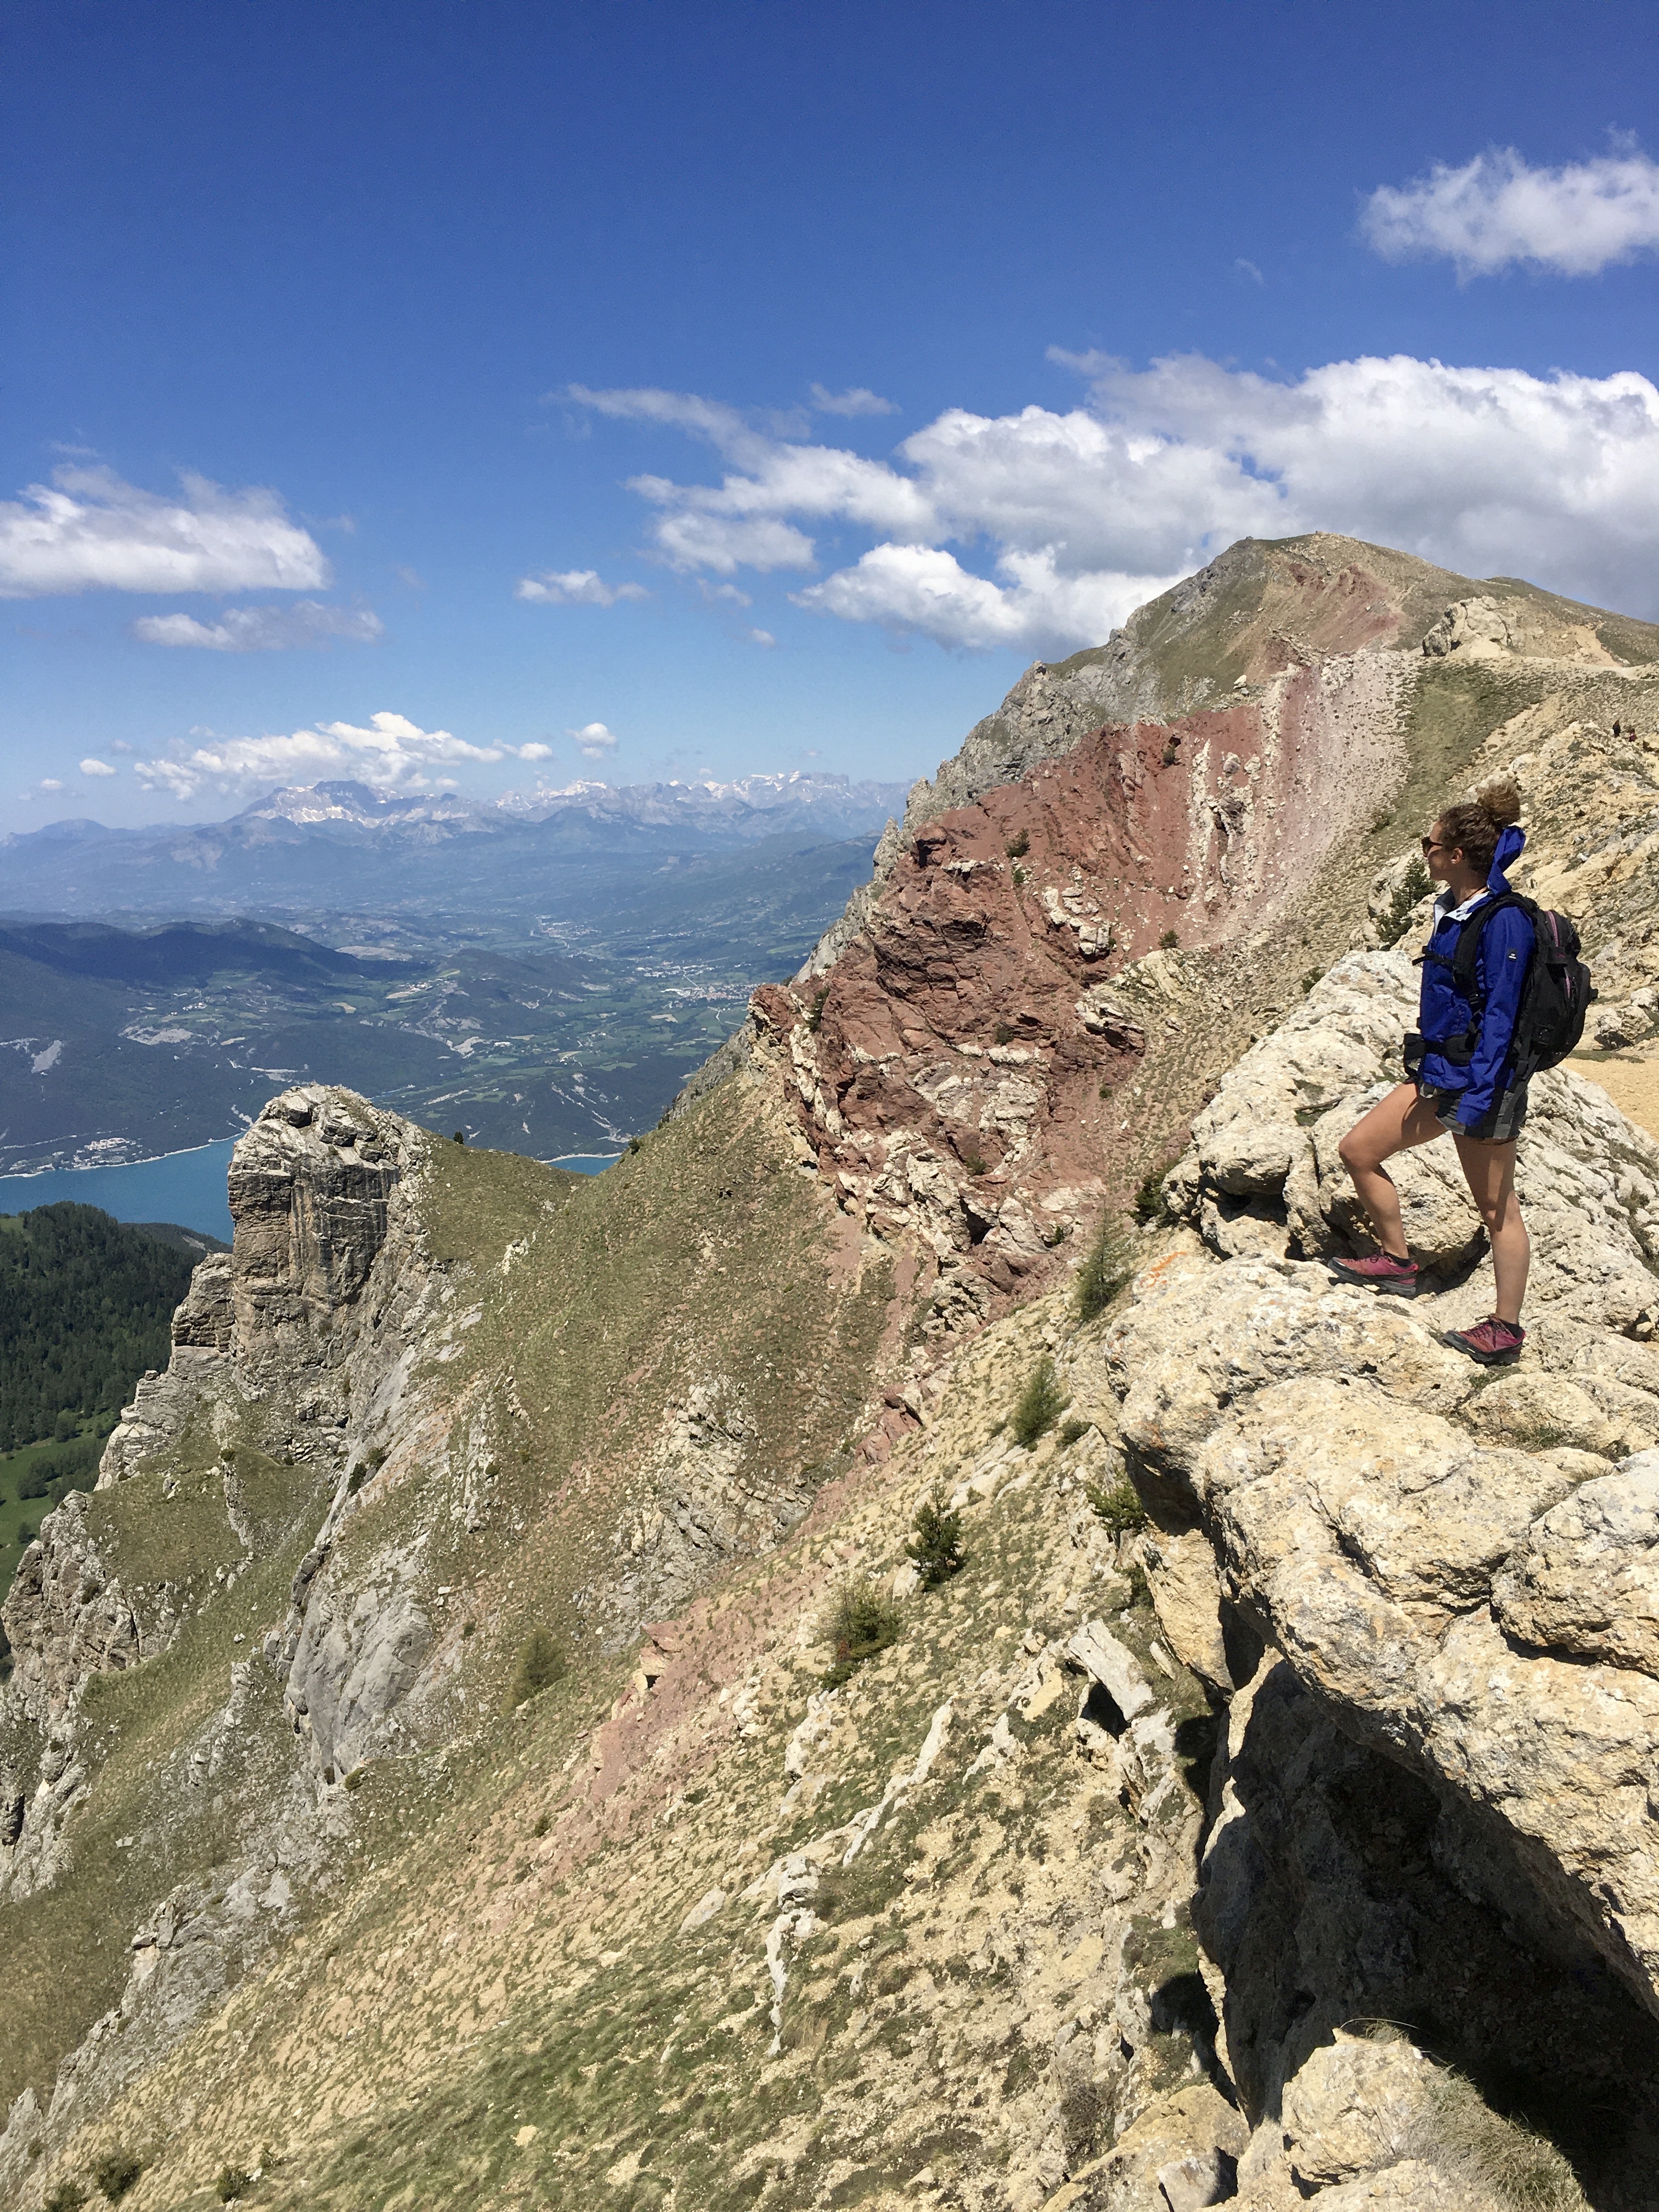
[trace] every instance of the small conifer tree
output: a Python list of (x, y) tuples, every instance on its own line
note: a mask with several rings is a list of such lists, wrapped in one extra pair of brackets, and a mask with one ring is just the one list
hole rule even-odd
[(1011, 1425), (1017, 1441), (1029, 1451), (1054, 1424), (1070, 1402), (1058, 1379), (1052, 1358), (1045, 1354), (1033, 1370), (1014, 1409)]
[(826, 1626), (833, 1655), (831, 1664), (822, 1679), (825, 1687), (834, 1687), (847, 1680), (862, 1662), (895, 1643), (902, 1623), (897, 1607), (882, 1589), (866, 1575), (851, 1575), (838, 1588)]
[(137, 2155), (124, 2147), (118, 2146), (94, 2162), (91, 2171), (93, 2178), (105, 2197), (112, 2203), (119, 2201), (136, 2184), (143, 2172), (143, 2162)]
[(532, 1630), (520, 1646), (507, 1702), (511, 1711), (562, 1679), (568, 1663), (562, 1646), (550, 1632), (541, 1627)]
[(961, 1515), (950, 1510), (947, 1495), (942, 1485), (936, 1485), (920, 1504), (914, 1522), (915, 1534), (905, 1545), (906, 1554), (918, 1570), (924, 1587), (935, 1588), (959, 1571), (964, 1563)]
[(1094, 1238), (1079, 1268), (1076, 1280), (1075, 1304), (1078, 1319), (1086, 1322), (1104, 1311), (1134, 1273), (1134, 1257), (1115, 1218), (1109, 1213), (1103, 1214)]
[(1145, 1527), (1148, 1518), (1142, 1500), (1126, 1474), (1121, 1473), (1109, 1487), (1091, 1483), (1085, 1486), (1088, 1503), (1112, 1535), (1120, 1537)]

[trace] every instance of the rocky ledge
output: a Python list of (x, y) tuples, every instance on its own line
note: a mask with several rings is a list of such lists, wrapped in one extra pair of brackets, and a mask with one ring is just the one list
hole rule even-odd
[[(1659, 2014), (1659, 1353), (1652, 1340), (1659, 1285), (1659, 1147), (1577, 1074), (1556, 1070), (1537, 1079), (1518, 1180), (1535, 1248), (1527, 1351), (1514, 1368), (1483, 1371), (1443, 1344), (1442, 1332), (1491, 1310), (1490, 1258), (1448, 1145), (1396, 1164), (1411, 1242), (1428, 1271), (1426, 1293), (1408, 1305), (1334, 1283), (1323, 1258), (1358, 1234), (1358, 1206), (1336, 1154), (1337, 1139), (1392, 1078), (1387, 1063), (1411, 1003), (1411, 968), (1402, 954), (1371, 951), (1340, 963), (1287, 1027), (1257, 1047), (1223, 1085), (1164, 1188), (1187, 1231), (1136, 1283), (1132, 1304), (1100, 1348), (1131, 1475), (1161, 1533), (1150, 1545), (1155, 1574), (1166, 1551), (1191, 1570), (1194, 1531), (1212, 1547), (1221, 1616), (1259, 1641), (1346, 1738), (1418, 1776), (1455, 1819), (1453, 1878), (1565, 1956), (1596, 1956), (1647, 2012)], [(1224, 1962), (1237, 1909), (1225, 1896), (1237, 1846), (1224, 1797), (1206, 1852), (1215, 1948)], [(1251, 1701), (1233, 1706), (1234, 1759), (1249, 1761)]]

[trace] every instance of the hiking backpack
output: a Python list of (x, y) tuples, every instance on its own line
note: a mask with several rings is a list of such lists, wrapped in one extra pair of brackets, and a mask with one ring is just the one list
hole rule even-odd
[(1485, 1001), (1477, 982), (1477, 958), (1485, 925), (1505, 905), (1524, 913), (1532, 922), (1534, 941), (1510, 1045), (1516, 1082), (1564, 1060), (1580, 1042), (1589, 1003), (1596, 997), (1589, 969), (1580, 957), (1580, 939), (1571, 920), (1509, 890), (1484, 901), (1462, 924), (1452, 963), (1454, 986), (1472, 1008), (1474, 1019), (1462, 1046), (1445, 1052), (1455, 1065), (1467, 1065), (1478, 1041)]

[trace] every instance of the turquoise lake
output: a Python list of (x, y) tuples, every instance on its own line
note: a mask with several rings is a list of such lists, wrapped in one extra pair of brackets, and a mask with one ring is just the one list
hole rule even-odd
[(67, 1200), (95, 1206), (125, 1222), (168, 1222), (204, 1231), (228, 1243), (233, 1230), (227, 1197), (227, 1172), (234, 1139), (228, 1139), (201, 1147), (127, 1165), (49, 1170), (35, 1175), (0, 1177), (0, 1212), (11, 1213)]
[[(0, 1212), (12, 1213), (65, 1200), (93, 1205), (126, 1222), (168, 1222), (204, 1231), (228, 1243), (233, 1231), (225, 1189), (228, 1168), (234, 1139), (227, 1139), (204, 1146), (128, 1165), (48, 1170), (37, 1175), (0, 1177)], [(617, 1156), (572, 1154), (552, 1163), (576, 1173), (596, 1176), (612, 1165)]]

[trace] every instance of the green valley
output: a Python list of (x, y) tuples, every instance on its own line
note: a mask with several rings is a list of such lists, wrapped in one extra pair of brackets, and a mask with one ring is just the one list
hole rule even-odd
[(612, 887), (602, 918), (324, 912), (307, 916), (304, 933), (264, 921), (213, 919), (128, 927), (89, 921), (0, 924), (0, 1172), (96, 1165), (174, 1152), (236, 1132), (287, 1082), (341, 1082), (431, 1127), (544, 1158), (614, 1146), (655, 1121), (683, 1081), (736, 1026), (754, 983), (789, 974), (869, 868), (867, 840), (810, 845), (781, 836), (732, 853), (668, 856)]

